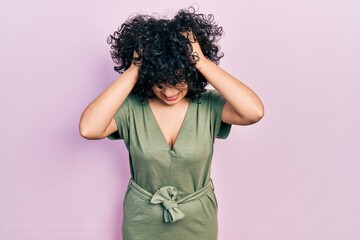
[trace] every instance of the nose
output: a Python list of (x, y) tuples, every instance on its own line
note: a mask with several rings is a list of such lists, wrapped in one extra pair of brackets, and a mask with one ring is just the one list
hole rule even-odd
[(162, 90), (163, 94), (167, 96), (171, 96), (176, 95), (179, 91), (173, 86), (166, 84), (168, 85), (164, 85)]

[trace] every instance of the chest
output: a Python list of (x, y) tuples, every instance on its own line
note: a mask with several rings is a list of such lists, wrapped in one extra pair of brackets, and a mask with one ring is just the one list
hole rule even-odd
[(173, 112), (152, 111), (149, 105), (145, 104), (131, 113), (128, 126), (128, 134), (124, 139), (130, 153), (134, 165), (139, 164), (143, 167), (147, 164), (159, 164), (166, 167), (170, 163), (169, 159), (176, 159), (175, 163), (184, 164), (189, 167), (201, 162), (210, 157), (212, 153), (213, 143), (212, 130), (210, 118), (206, 110), (203, 105), (191, 102), (187, 110), (180, 110)]
[(173, 148), (179, 135), (186, 120), (187, 112), (189, 105), (172, 109), (163, 109), (149, 106), (152, 116), (153, 124), (156, 125), (160, 133), (162, 134), (165, 141), (169, 146), (171, 148)]

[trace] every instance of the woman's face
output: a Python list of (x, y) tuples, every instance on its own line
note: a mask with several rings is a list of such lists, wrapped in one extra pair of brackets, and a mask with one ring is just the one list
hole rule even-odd
[(178, 84), (174, 86), (167, 84), (162, 84), (159, 86), (153, 86), (152, 89), (155, 95), (158, 99), (161, 102), (168, 105), (174, 105), (184, 99), (188, 91), (188, 87), (187, 83), (178, 83)]

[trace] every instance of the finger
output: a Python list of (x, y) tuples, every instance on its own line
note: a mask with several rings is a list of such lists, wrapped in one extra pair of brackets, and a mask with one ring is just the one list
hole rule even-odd
[(189, 41), (193, 43), (197, 41), (196, 37), (195, 36), (191, 30), (183, 32), (180, 32), (181, 36), (182, 35), (189, 40)]

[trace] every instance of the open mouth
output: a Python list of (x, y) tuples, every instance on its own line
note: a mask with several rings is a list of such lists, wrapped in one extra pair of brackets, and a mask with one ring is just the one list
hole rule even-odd
[(166, 95), (165, 97), (167, 101), (173, 101), (177, 99), (178, 99), (180, 92), (179, 93), (173, 96), (167, 97)]

